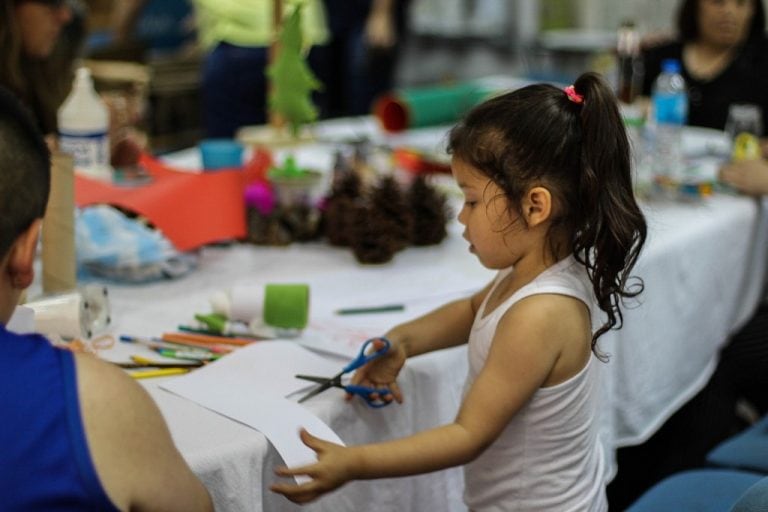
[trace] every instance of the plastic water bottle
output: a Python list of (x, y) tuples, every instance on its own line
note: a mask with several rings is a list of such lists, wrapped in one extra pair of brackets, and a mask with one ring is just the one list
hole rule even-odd
[(680, 62), (672, 59), (662, 61), (662, 71), (654, 83), (652, 94), (652, 102), (654, 131), (656, 150), (656, 159), (654, 167), (655, 174), (659, 177), (666, 178), (672, 182), (679, 183), (685, 180), (685, 166), (682, 148), (682, 128), (687, 121), (688, 107), (688, 99), (685, 81), (680, 72)]
[(82, 67), (77, 69), (73, 89), (59, 110), (58, 115), (60, 150), (73, 155), (75, 168), (86, 175), (102, 179), (111, 180), (109, 132), (109, 114), (106, 105), (95, 90), (89, 68)]

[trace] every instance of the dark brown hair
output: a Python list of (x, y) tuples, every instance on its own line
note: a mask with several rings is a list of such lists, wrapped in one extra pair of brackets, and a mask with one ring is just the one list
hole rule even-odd
[(49, 192), (50, 172), (50, 161), (48, 149), (39, 130), (27, 109), (21, 105), (14, 95), (0, 86), (0, 258), (4, 257), (8, 250), (15, 240), (35, 219), (44, 217)]
[(545, 84), (533, 85), (492, 98), (474, 109), (450, 133), (449, 152), (484, 173), (503, 190), (512, 209), (522, 216), (521, 199), (529, 188), (541, 183), (548, 188), (558, 206), (548, 236), (550, 247), (555, 252), (553, 232), (563, 233), (570, 242), (571, 253), (586, 267), (598, 305), (608, 316), (607, 322), (597, 329), (592, 340), (592, 350), (599, 336), (622, 323), (621, 306), (623, 299), (637, 296), (644, 286), (638, 278), (636, 286), (628, 286), (629, 276), (646, 238), (646, 222), (633, 194), (630, 163), (630, 147), (614, 94), (606, 82), (596, 73), (585, 73), (574, 82), (575, 92), (583, 97), (583, 103), (575, 103), (559, 88)]
[(34, 59), (26, 56), (23, 51), (20, 32), (16, 19), (15, 8), (20, 2), (16, 0), (0, 0), (0, 84), (8, 89), (30, 108), (41, 130), (47, 134), (57, 131), (57, 111), (70, 91), (74, 76), (73, 63), (78, 56), (85, 36), (84, 9), (79, 2), (70, 1), (66, 4), (73, 9), (73, 19), (63, 30), (50, 56), (43, 59)]
[[(699, 0), (684, 0), (678, 12), (677, 25), (680, 39), (684, 42), (689, 42), (697, 40), (699, 36), (698, 18)], [(765, 14), (762, 0), (753, 0), (754, 9), (747, 40), (755, 40), (763, 37), (765, 30)]]

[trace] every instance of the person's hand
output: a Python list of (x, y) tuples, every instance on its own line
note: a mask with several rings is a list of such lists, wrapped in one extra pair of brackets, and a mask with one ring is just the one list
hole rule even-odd
[[(396, 381), (398, 375), (405, 362), (407, 355), (402, 345), (395, 340), (390, 339), (390, 348), (384, 355), (371, 361), (356, 371), (351, 380), (351, 384), (366, 386), (376, 388), (389, 388), (392, 398), (399, 403), (402, 403), (403, 399), (401, 391)], [(383, 340), (375, 340), (372, 345), (372, 350), (380, 350), (384, 345)], [(351, 400), (354, 395), (347, 395), (347, 400)], [(389, 400), (386, 394), (383, 399)]]
[(719, 179), (724, 183), (731, 186), (740, 192), (750, 195), (764, 195), (768, 194), (768, 161), (761, 159), (754, 159), (731, 163), (720, 169), (719, 174)]
[(276, 468), (275, 473), (282, 477), (288, 477), (302, 475), (310, 477), (311, 481), (300, 484), (277, 483), (270, 487), (271, 491), (281, 494), (293, 502), (302, 504), (312, 501), (325, 494), (336, 489), (354, 477), (355, 460), (352, 449), (322, 440), (301, 429), (300, 434), (302, 442), (316, 452), (318, 459), (317, 463), (294, 468), (288, 468), (284, 467)]
[(391, 14), (374, 9), (371, 12), (366, 21), (365, 33), (368, 44), (371, 48), (382, 49), (390, 49), (396, 42), (397, 36)]

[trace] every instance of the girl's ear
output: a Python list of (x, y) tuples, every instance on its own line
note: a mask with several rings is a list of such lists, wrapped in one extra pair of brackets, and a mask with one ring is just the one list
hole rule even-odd
[(546, 187), (538, 186), (530, 189), (523, 199), (523, 214), (529, 228), (534, 227), (544, 222), (550, 218), (552, 211), (552, 197), (550, 192)]
[(24, 289), (31, 285), (34, 277), (34, 270), (33, 266), (36, 252), (38, 238), (42, 223), (42, 219), (36, 219), (32, 224), (17, 237), (10, 249), (7, 271), (9, 275), (11, 284), (16, 289)]

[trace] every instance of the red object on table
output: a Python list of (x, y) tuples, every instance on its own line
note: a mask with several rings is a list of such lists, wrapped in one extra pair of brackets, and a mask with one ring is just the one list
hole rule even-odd
[(218, 170), (214, 172), (195, 173), (176, 170), (144, 153), (139, 162), (152, 178), (148, 183), (130, 187), (121, 186), (77, 175), (75, 179), (75, 202), (78, 207), (100, 204), (109, 204), (135, 213), (147, 219), (171, 241), (177, 249), (184, 251), (197, 248), (208, 243), (245, 238), (246, 231), (244, 195), (245, 177), (242, 170)]
[(449, 164), (430, 157), (429, 155), (414, 149), (406, 148), (399, 148), (394, 150), (393, 155), (397, 166), (415, 174), (436, 173), (451, 173), (451, 168)]

